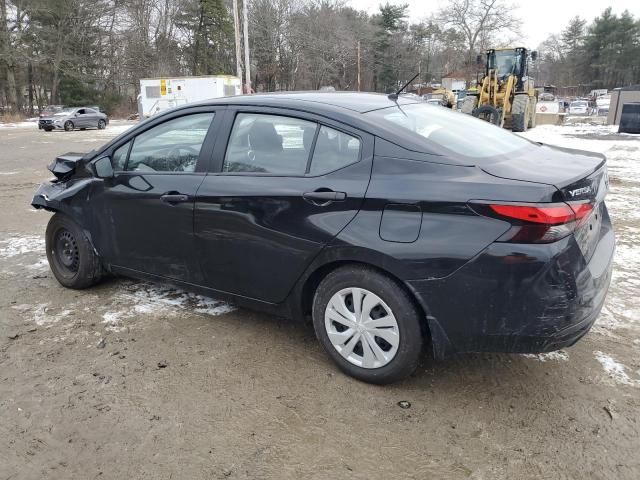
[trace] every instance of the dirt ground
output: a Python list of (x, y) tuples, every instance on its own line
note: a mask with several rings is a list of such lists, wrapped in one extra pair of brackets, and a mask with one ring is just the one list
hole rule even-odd
[[(640, 479), (640, 251), (640, 138), (616, 135), (609, 127), (540, 127), (526, 134), (533, 139), (606, 152), (610, 159), (611, 187), (610, 208), (618, 235), (615, 273), (606, 308), (592, 331), (573, 348), (541, 356), (503, 355), (465, 355), (437, 364), (427, 356), (416, 374), (402, 383), (381, 387), (363, 384), (339, 373), (317, 343), (311, 328), (183, 292), (127, 280), (111, 280), (87, 291), (64, 290), (50, 274), (44, 253), (43, 233), (50, 214), (33, 210), (28, 203), (38, 183), (51, 177), (45, 167), (55, 155), (70, 151), (89, 151), (129, 126), (115, 121), (106, 131), (40, 132), (34, 127), (0, 128), (0, 479), (341, 479)], [(410, 408), (400, 408), (400, 401), (410, 401)]]

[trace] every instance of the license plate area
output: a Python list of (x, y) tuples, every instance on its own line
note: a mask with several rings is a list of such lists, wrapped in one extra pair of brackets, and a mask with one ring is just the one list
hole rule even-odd
[(603, 201), (597, 203), (593, 210), (584, 224), (579, 227), (574, 234), (577, 242), (586, 260), (588, 261), (593, 253), (600, 237), (600, 232), (604, 210), (604, 203)]

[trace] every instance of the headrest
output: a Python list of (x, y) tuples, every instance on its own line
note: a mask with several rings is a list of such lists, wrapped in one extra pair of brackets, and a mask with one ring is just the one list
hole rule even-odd
[(274, 126), (271, 122), (263, 121), (256, 121), (251, 127), (248, 134), (249, 142), (252, 150), (256, 151), (277, 152), (282, 152), (282, 137), (277, 132)]

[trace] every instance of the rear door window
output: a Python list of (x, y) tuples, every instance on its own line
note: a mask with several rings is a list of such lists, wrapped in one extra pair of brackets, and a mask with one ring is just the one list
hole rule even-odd
[(236, 117), (229, 140), (223, 166), (223, 172), (239, 172), (260, 173), (282, 175), (305, 175), (314, 137), (316, 132), (317, 124), (313, 122), (291, 117), (277, 115), (246, 113), (239, 113)]
[(339, 169), (356, 162), (359, 160), (361, 142), (358, 138), (322, 125), (318, 134), (309, 172), (310, 175), (322, 175)]

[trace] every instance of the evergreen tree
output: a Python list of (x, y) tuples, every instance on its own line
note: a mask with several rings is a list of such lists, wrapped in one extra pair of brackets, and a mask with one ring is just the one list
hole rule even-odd
[(401, 49), (398, 49), (399, 34), (405, 25), (403, 21), (407, 15), (408, 5), (392, 5), (388, 3), (379, 6), (379, 14), (373, 19), (379, 28), (375, 42), (374, 90), (388, 92), (393, 91), (397, 87), (400, 76), (398, 69), (402, 54)]
[(584, 70), (584, 41), (586, 21), (577, 16), (570, 20), (569, 24), (562, 32), (560, 37), (562, 49), (561, 51), (564, 67), (563, 84), (568, 85), (577, 85), (583, 76)]

